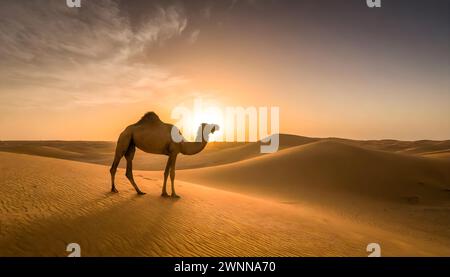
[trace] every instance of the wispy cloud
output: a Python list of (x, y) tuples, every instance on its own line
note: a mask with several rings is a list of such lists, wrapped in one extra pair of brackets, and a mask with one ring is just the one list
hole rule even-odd
[(200, 30), (196, 29), (198, 30), (194, 30), (190, 35), (188, 39), (188, 43), (190, 44), (194, 44), (197, 41), (200, 34)]
[(147, 46), (160, 43), (182, 34), (186, 28), (188, 21), (182, 7), (175, 5), (164, 7), (157, 7), (151, 18), (145, 18), (139, 26), (131, 26), (129, 18), (121, 11), (118, 2), (110, 0), (85, 1), (82, 9), (67, 8), (64, 1), (55, 0), (51, 1), (9, 1), (0, 3), (0, 57), (2, 63), (0, 70), (0, 105), (27, 106), (42, 105), (58, 101), (62, 104), (71, 104), (94, 105), (106, 103), (125, 103), (142, 100), (158, 90), (182, 84), (186, 79), (150, 62), (140, 62), (142, 53)]

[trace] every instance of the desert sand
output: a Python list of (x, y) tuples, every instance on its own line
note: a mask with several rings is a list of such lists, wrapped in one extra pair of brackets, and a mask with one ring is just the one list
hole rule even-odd
[(284, 135), (281, 140), (281, 150), (275, 154), (260, 155), (258, 143), (212, 144), (199, 156), (183, 157), (178, 163), (176, 186), (181, 199), (161, 198), (163, 157), (137, 153), (136, 166), (142, 170), (147, 166), (155, 171), (135, 171), (135, 180), (147, 194), (139, 197), (126, 179), (122, 168), (117, 175), (118, 194), (110, 193), (109, 164), (112, 158), (113, 143), (101, 142), (0, 142), (0, 162), (0, 256), (67, 256), (66, 247), (72, 241), (81, 245), (81, 256), (367, 256), (366, 246), (373, 242), (380, 244), (382, 256), (450, 256), (450, 177), (449, 142), (422, 141), (418, 142), (378, 141), (354, 141), (338, 139), (316, 139)]

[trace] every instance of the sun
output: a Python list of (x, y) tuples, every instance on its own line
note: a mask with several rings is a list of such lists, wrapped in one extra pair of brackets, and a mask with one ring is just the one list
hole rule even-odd
[(224, 140), (225, 118), (226, 107), (217, 100), (211, 100), (203, 98), (196, 98), (194, 101), (187, 105), (183, 103), (172, 109), (171, 118), (178, 120), (175, 124), (182, 132), (184, 138), (193, 141), (197, 136), (198, 130), (202, 123), (214, 124), (219, 126), (220, 129), (209, 135), (209, 141), (214, 141), (218, 142)]
[(216, 141), (222, 141), (224, 127), (224, 110), (217, 106), (209, 106), (204, 109), (196, 114), (195, 113), (192, 121), (191, 130), (197, 133), (198, 128), (202, 123), (213, 124), (219, 125), (220, 129), (213, 134), (211, 133), (209, 137), (209, 142)]

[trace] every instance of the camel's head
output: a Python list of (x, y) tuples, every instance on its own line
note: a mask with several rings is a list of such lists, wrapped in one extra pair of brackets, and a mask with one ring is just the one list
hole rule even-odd
[(219, 131), (220, 129), (219, 125), (215, 124), (210, 124), (212, 125), (211, 132), (212, 133), (214, 134), (215, 131)]
[(219, 130), (220, 129), (219, 125), (215, 124), (202, 123), (202, 130), (207, 131), (205, 132), (206, 134), (213, 133), (214, 133), (214, 132)]
[(215, 124), (211, 124), (203, 123), (201, 125), (201, 129), (199, 130), (202, 130), (203, 138), (205, 138), (207, 141), (210, 133), (214, 134), (214, 132), (220, 130), (219, 125)]

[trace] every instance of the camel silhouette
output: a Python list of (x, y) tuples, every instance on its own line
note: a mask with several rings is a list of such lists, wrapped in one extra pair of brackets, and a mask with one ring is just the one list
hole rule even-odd
[[(132, 163), (135, 153), (136, 147), (147, 153), (166, 155), (169, 157), (164, 172), (164, 181), (161, 196), (165, 197), (169, 196), (166, 189), (167, 179), (170, 173), (172, 193), (170, 197), (179, 198), (175, 191), (174, 184), (176, 159), (178, 154), (191, 155), (197, 154), (205, 148), (208, 142), (209, 133), (213, 133), (219, 129), (219, 125), (202, 123), (199, 128), (195, 142), (189, 142), (185, 141), (178, 129), (173, 125), (162, 122), (155, 112), (148, 112), (136, 123), (129, 126), (120, 134), (116, 148), (114, 160), (110, 169), (112, 186), (111, 191), (118, 192), (115, 186), (115, 176), (120, 160), (124, 155), (127, 162), (126, 171), (126, 176), (139, 195), (144, 195), (145, 193), (141, 191), (134, 180), (132, 170)], [(180, 136), (180, 142), (173, 141), (172, 132)]]

